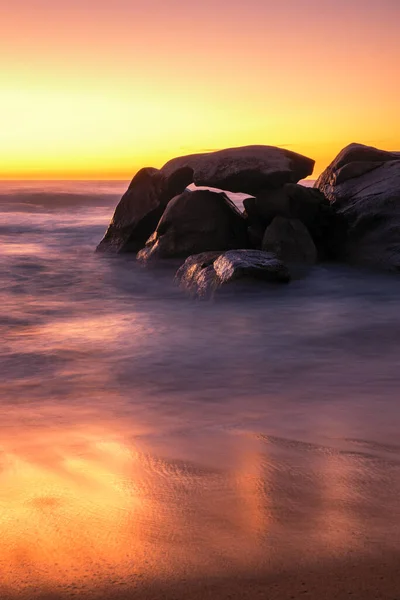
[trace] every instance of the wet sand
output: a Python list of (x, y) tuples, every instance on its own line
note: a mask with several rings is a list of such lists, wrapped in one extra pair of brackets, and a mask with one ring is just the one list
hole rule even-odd
[[(359, 561), (321, 565), (297, 570), (293, 567), (272, 574), (266, 573), (257, 577), (242, 577), (235, 575), (225, 579), (218, 580), (206, 578), (202, 580), (186, 581), (148, 586), (138, 583), (132, 586), (112, 586), (83, 593), (69, 589), (62, 592), (55, 593), (42, 591), (32, 591), (18, 598), (41, 600), (63, 600), (69, 598), (78, 598), (84, 600), (188, 600), (219, 600), (257, 600), (263, 598), (270, 600), (322, 600), (341, 600), (349, 598), (363, 600), (398, 600), (400, 588), (399, 562), (400, 556), (380, 554), (374, 559)], [(4, 600), (13, 600), (16, 596), (5, 593)]]
[(5, 600), (54, 600), (72, 598), (92, 600), (236, 598), (324, 598), (397, 599), (400, 589), (399, 551), (400, 545), (400, 479), (399, 448), (391, 444), (373, 444), (360, 440), (331, 439), (329, 446), (241, 431), (205, 431), (198, 437), (176, 439), (175, 451), (180, 457), (170, 458), (171, 448), (164, 439), (152, 448), (136, 434), (134, 442), (125, 423), (113, 417), (90, 424), (77, 412), (82, 428), (47, 423), (46, 430), (26, 425), (18, 437), (3, 435), (0, 504), (1, 508), (0, 597)]

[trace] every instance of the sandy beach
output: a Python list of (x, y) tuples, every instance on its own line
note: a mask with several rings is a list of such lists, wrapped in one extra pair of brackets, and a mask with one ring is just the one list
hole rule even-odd
[[(57, 593), (41, 591), (28, 593), (18, 598), (33, 598), (40, 600), (63, 600), (67, 598), (81, 598), (85, 600), (102, 600), (106, 598), (113, 600), (174, 600), (181, 600), (189, 598), (196, 600), (211, 599), (233, 600), (256, 600), (263, 598), (270, 600), (300, 600), (304, 598), (312, 600), (340, 600), (348, 598), (368, 600), (395, 600), (399, 597), (400, 581), (398, 570), (399, 555), (380, 554), (374, 558), (352, 562), (328, 564), (296, 570), (284, 570), (273, 574), (267, 573), (258, 577), (232, 576), (226, 579), (185, 581), (157, 586), (147, 586), (139, 583), (134, 586), (108, 587), (83, 593), (72, 590)], [(14, 600), (15, 595), (5, 593), (4, 600)]]
[[(1, 475), (1, 598), (5, 600), (54, 600), (72, 598), (100, 600), (212, 598), (325, 599), (355, 598), (396, 600), (400, 589), (400, 573), (398, 568), (400, 467), (397, 458), (400, 450), (394, 445), (372, 445), (364, 442), (332, 440), (329, 446), (233, 431), (226, 433), (207, 432), (208, 452), (202, 439), (181, 443), (181, 459), (166, 459), (161, 447), (139, 451), (141, 443), (129, 444), (126, 426), (112, 418), (91, 428), (81, 413), (81, 432), (53, 425), (53, 432), (25, 429), (22, 444), (12, 435), (6, 447)], [(201, 448), (204, 461), (198, 462)], [(212, 453), (217, 451), (218, 459), (212, 459)], [(196, 452), (197, 460), (188, 459)]]

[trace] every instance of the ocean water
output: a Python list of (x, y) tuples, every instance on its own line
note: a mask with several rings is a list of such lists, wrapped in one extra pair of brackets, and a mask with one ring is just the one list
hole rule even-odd
[(107, 256), (94, 253), (127, 182), (4, 182), (0, 184), (0, 303), (1, 353), (0, 488), (0, 597), (33, 599), (46, 592), (74, 597), (105, 590), (138, 590), (147, 585), (167, 585), (196, 578), (229, 578), (240, 573), (248, 577), (291, 561), (331, 560), (398, 548), (400, 537), (400, 281), (397, 277), (335, 265), (318, 265), (305, 277), (280, 288), (261, 283), (232, 286), (204, 302), (190, 298), (174, 283), (175, 262), (145, 269), (131, 256)]

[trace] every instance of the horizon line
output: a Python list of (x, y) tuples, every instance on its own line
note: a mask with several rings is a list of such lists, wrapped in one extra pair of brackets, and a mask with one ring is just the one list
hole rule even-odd
[[(124, 182), (132, 180), (132, 176), (127, 178), (95, 178), (91, 177), (85, 178), (65, 178), (59, 177), (55, 178), (53, 177), (45, 178), (47, 177), (33, 178), (7, 178), (0, 177), (0, 182), (29, 182), (52, 181), (58, 182), (73, 181), (77, 182), (96, 181), (107, 181)], [(299, 181), (310, 180), (314, 180), (318, 179), (318, 176), (314, 174), (305, 178), (300, 179)]]

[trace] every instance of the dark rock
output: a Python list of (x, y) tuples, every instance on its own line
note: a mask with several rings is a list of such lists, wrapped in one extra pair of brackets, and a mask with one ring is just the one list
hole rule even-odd
[(253, 223), (248, 226), (247, 232), (249, 244), (250, 248), (260, 250), (262, 246), (262, 242), (265, 231), (265, 226), (261, 223)]
[(286, 262), (297, 263), (314, 264), (317, 259), (317, 250), (313, 241), (305, 225), (298, 219), (289, 219), (282, 217), (275, 217), (271, 224), (267, 228), (264, 235), (262, 247), (264, 251), (275, 253), (278, 258)]
[(337, 214), (346, 225), (346, 238), (344, 242), (344, 256), (349, 262), (377, 267), (389, 270), (400, 271), (400, 153), (384, 151), (358, 144), (351, 144), (342, 150), (317, 181), (316, 185), (331, 202)]
[(187, 180), (187, 185), (192, 182), (199, 186), (206, 186), (234, 192), (240, 192), (254, 194), (267, 187), (278, 187), (288, 182), (294, 183), (312, 174), (315, 162), (311, 159), (285, 149), (271, 146), (256, 145), (236, 148), (231, 148), (209, 153), (197, 154), (174, 158), (162, 167), (161, 172), (168, 178), (176, 172), (184, 167), (192, 172), (191, 181)]
[[(300, 220), (307, 228), (317, 248), (319, 259), (336, 259), (339, 253), (337, 238), (341, 230), (338, 218), (328, 199), (317, 189), (295, 184), (287, 184), (275, 190), (268, 189), (263, 191), (255, 197), (245, 199), (244, 204), (249, 224), (259, 221), (258, 232), (263, 224), (265, 230), (277, 216), (292, 219)], [(340, 249), (343, 243), (339, 243)]]
[(319, 219), (324, 207), (330, 207), (329, 201), (325, 197), (323, 193), (316, 189), (300, 185), (289, 184), (285, 186), (285, 190), (288, 195), (291, 218), (298, 219), (308, 227), (313, 226)]
[(245, 209), (243, 214), (246, 219), (247, 225), (247, 231), (249, 246), (248, 248), (261, 250), (262, 241), (266, 226), (264, 220), (257, 215), (253, 213), (249, 214)]
[(290, 281), (290, 274), (286, 266), (272, 254), (262, 251), (241, 249), (224, 252), (207, 252), (188, 257), (185, 262), (177, 272), (176, 279), (185, 289), (199, 296), (205, 296), (214, 291), (222, 285), (240, 279), (257, 279), (270, 282), (286, 283)]
[(245, 247), (247, 243), (247, 227), (246, 220), (230, 199), (223, 193), (218, 193), (207, 190), (185, 191), (170, 201), (154, 233), (146, 243), (146, 247), (138, 255), (138, 259), (184, 257), (194, 253)]
[(170, 199), (185, 189), (188, 177), (186, 168), (175, 171), (169, 179), (158, 170), (153, 168), (143, 168), (136, 174), (116, 208), (111, 222), (104, 237), (98, 246), (96, 251), (116, 252), (136, 252), (142, 248), (157, 225)]
[(176, 280), (189, 291), (201, 296), (207, 295), (211, 291), (218, 287), (219, 282), (213, 266), (214, 261), (221, 255), (221, 252), (211, 251), (189, 256), (184, 263), (178, 270), (176, 274)]
[(400, 152), (391, 152), (360, 144), (352, 143), (344, 148), (321, 175), (315, 183), (315, 187), (321, 190), (330, 201), (336, 201), (338, 192), (333, 189), (339, 184), (354, 178), (357, 178), (374, 170), (380, 167), (386, 162), (395, 160), (400, 160)]
[(276, 189), (265, 189), (258, 193), (256, 197), (250, 197), (245, 199), (243, 203), (245, 211), (248, 216), (249, 223), (258, 222), (263, 225), (264, 229), (269, 225), (276, 216), (283, 216), (287, 218), (291, 218), (289, 202), (289, 198), (284, 186)]
[(342, 217), (331, 204), (329, 206), (325, 205), (321, 205), (321, 210), (314, 222), (307, 227), (313, 240), (318, 252), (318, 260), (334, 261), (343, 260), (344, 254), (344, 249), (347, 232), (347, 226), (345, 221)]
[(290, 281), (290, 274), (285, 264), (274, 255), (266, 252), (255, 250), (233, 250), (224, 253), (214, 261), (213, 266), (220, 283), (226, 283), (241, 278), (252, 278), (261, 279), (265, 281), (270, 281), (286, 283)]
[(333, 260), (341, 258), (341, 255), (343, 243), (344, 229), (341, 219), (331, 205), (329, 201), (321, 191), (317, 189), (299, 185), (288, 184), (285, 188), (289, 198), (289, 203), (291, 218), (300, 220), (306, 227), (317, 249), (319, 260)]
[(262, 220), (267, 227), (276, 216), (284, 217), (290, 219), (298, 219), (308, 226), (312, 224), (317, 219), (323, 205), (329, 206), (329, 202), (319, 190), (295, 184), (288, 184), (276, 189), (266, 189), (261, 192), (254, 198), (246, 198), (243, 203), (247, 214), (251, 217), (256, 217)]

